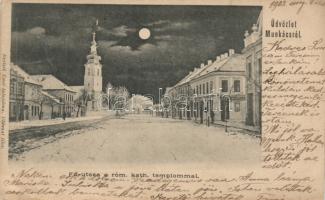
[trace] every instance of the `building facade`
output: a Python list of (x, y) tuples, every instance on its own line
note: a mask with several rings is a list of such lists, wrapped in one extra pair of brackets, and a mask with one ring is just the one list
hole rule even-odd
[(51, 119), (64, 116), (63, 115), (64, 107), (64, 103), (59, 101), (61, 100), (60, 99), (44, 91), (42, 91), (42, 97), (43, 101), (42, 106), (41, 119)]
[(255, 126), (261, 129), (261, 91), (262, 79), (261, 81), (262, 75), (262, 23), (261, 25), (262, 19), (262, 12), (261, 12), (256, 24), (253, 24), (251, 34), (247, 30), (245, 33), (245, 37), (244, 41), (245, 47), (242, 51), (245, 57), (246, 62), (246, 80), (247, 84), (246, 89), (247, 92), (246, 97), (247, 100), (246, 125)]
[(62, 106), (63, 107), (59, 114), (59, 115), (63, 114), (68, 117), (74, 115), (75, 106), (74, 103), (74, 96), (76, 92), (71, 88), (61, 81), (52, 75), (33, 75), (32, 77), (36, 80), (41, 83), (43, 87), (43, 91), (44, 91), (50, 95), (58, 99)]
[(62, 116), (63, 103), (62, 103), (55, 97), (43, 91), (43, 87), (41, 83), (37, 80), (36, 80), (26, 72), (18, 66), (12, 63), (11, 63), (10, 67), (11, 71), (11, 76), (10, 83), (11, 87), (10, 92), (10, 117), (11, 121), (30, 120), (49, 119)]
[(243, 55), (239, 54), (235, 54), (234, 50), (230, 49), (228, 52), (216, 57), (218, 58), (213, 62), (208, 60), (208, 64), (197, 74), (189, 81), (194, 95), (193, 113), (195, 118), (201, 123), (209, 123), (217, 121), (230, 121), (242, 123), (244, 122), (246, 109), (245, 96), (245, 61)]
[(19, 72), (11, 67), (10, 70), (10, 88), (9, 107), (9, 120), (12, 121), (20, 121), (24, 119), (24, 101), (25, 97), (24, 84), (24, 77), (18, 73)]
[(168, 95), (172, 101), (172, 116), (181, 119), (191, 119), (199, 123), (212, 123), (218, 121), (231, 121), (240, 123), (244, 123), (246, 110), (246, 94), (245, 63), (245, 57), (241, 54), (236, 54), (234, 50), (230, 49), (228, 52), (216, 57), (216, 61), (209, 60), (206, 64), (202, 63), (198, 69), (197, 67), (175, 85), (175, 86), (168, 88), (166, 95)]
[(40, 109), (41, 111), (40, 106), (42, 99), (42, 93), (41, 95), (42, 89), (42, 85), (37, 81), (31, 78), (32, 77), (18, 66), (12, 63), (11, 65), (11, 69), (16, 71), (17, 73), (18, 74), (24, 78), (24, 100), (23, 119), (21, 120), (32, 120), (39, 119)]

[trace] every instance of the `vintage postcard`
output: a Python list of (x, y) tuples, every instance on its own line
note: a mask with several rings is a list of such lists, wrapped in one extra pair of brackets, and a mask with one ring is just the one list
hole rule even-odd
[(83, 0), (52, 0), (48, 1), (18, 0), (3, 0), (1, 4), (1, 41), (0, 45), (1, 65), (0, 77), (1, 97), (1, 147), (0, 199), (66, 199), (95, 200), (100, 199), (219, 200), (324, 200), (324, 185), (325, 77), (325, 30), (323, 20), (325, 16), (325, 0), (213, 1), (126, 1), (104, 0), (95, 1)]

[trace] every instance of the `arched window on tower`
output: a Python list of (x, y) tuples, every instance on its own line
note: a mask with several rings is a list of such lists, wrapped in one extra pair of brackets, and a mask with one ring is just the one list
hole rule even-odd
[(100, 72), (98, 68), (97, 71), (97, 76), (100, 76)]
[(88, 68), (88, 76), (90, 76), (90, 68)]

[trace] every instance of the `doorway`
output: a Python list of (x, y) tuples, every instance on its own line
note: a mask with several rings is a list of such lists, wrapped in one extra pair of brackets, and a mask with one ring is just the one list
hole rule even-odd
[(229, 119), (229, 98), (221, 98), (221, 121), (225, 121)]

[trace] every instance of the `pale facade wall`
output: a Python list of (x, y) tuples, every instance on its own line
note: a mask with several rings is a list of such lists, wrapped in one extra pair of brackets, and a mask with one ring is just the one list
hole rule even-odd
[(58, 104), (51, 105), (49, 104), (43, 104), (42, 111), (43, 109), (43, 118), (41, 119), (50, 119), (52, 118), (51, 114), (52, 116), (52, 105), (53, 107), (53, 113), (55, 116), (53, 117), (60, 117), (62, 115), (60, 106), (62, 105)]
[(64, 111), (68, 114), (66, 115), (72, 115), (74, 111), (74, 95), (75, 93), (71, 91), (63, 90), (46, 90), (48, 93), (56, 97), (60, 100), (61, 100), (64, 105), (63, 110)]
[(252, 106), (252, 109), (248, 109), (246, 117), (246, 123), (249, 125), (260, 126), (261, 120), (261, 89), (262, 67), (262, 41), (261, 39), (253, 43), (249, 46), (244, 49), (243, 52), (246, 58), (246, 75), (247, 89), (247, 108)]
[[(226, 72), (222, 74), (214, 74), (197, 79), (190, 82), (191, 87), (193, 91), (197, 94), (197, 101), (203, 101), (204, 107), (210, 111), (210, 106), (214, 113), (214, 120), (222, 120), (221, 114), (222, 110), (221, 105), (220, 95), (224, 95), (228, 96), (230, 90), (233, 86), (235, 80), (240, 81), (240, 92), (234, 92), (233, 88), (230, 94), (231, 98), (229, 106), (229, 120), (240, 122), (245, 122), (246, 105), (245, 98), (246, 80), (243, 72)], [(228, 80), (228, 92), (222, 92), (221, 87), (222, 89), (222, 80)], [(211, 114), (206, 111), (203, 115), (204, 118), (208, 118), (206, 117)], [(212, 108), (208, 102), (209, 100), (212, 104)], [(207, 82), (209, 87), (207, 91), (207, 89)], [(202, 92), (204, 88), (205, 92)], [(200, 86), (201, 88), (201, 94), (200, 91)], [(212, 82), (212, 87), (210, 86)]]
[(37, 120), (39, 119), (40, 105), (40, 104), (42, 100), (42, 93), (41, 95), (42, 86), (29, 83), (26, 82), (25, 85), (25, 93), (24, 112), (24, 119), (27, 120)]

